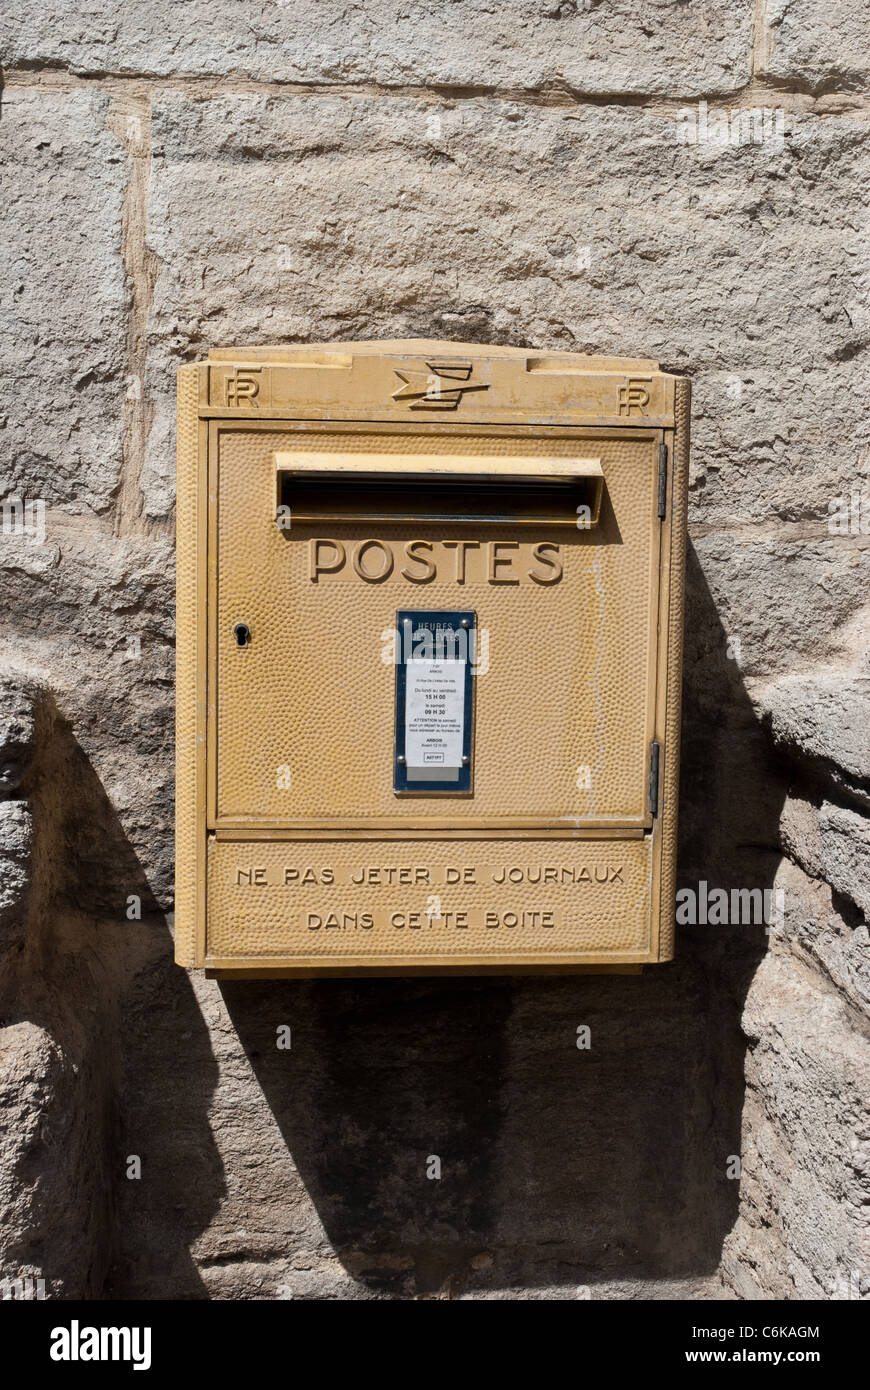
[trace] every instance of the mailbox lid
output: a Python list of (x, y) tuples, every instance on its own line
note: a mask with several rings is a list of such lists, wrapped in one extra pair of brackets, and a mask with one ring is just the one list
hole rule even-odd
[(456, 417), (475, 422), (533, 424), (643, 424), (671, 429), (674, 422), (674, 379), (648, 359), (615, 359), (568, 353), (538, 353), (515, 348), (417, 340), (257, 347), (210, 351), (201, 411), (222, 415), (239, 412), (265, 419), (291, 416), (333, 420), (374, 419), (399, 422)]

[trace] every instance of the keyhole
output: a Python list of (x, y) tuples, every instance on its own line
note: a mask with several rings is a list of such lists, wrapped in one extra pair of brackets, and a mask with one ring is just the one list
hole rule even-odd
[(251, 635), (249, 627), (244, 623), (238, 623), (234, 626), (233, 631), (237, 644), (240, 648), (248, 645), (251, 639)]

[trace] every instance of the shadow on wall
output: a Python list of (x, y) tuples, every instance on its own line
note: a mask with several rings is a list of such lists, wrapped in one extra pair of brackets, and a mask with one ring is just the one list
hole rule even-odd
[[(642, 976), (224, 983), (227, 1007), (295, 1165), (344, 1268), (365, 1288), (400, 1295), (562, 1286), (570, 1297), (578, 1285), (709, 1277), (719, 1266), (722, 1243), (737, 1214), (740, 1182), (728, 1176), (730, 1157), (739, 1155), (745, 1040), (739, 1028), (743, 999), (767, 941), (763, 925), (679, 929), (676, 963), (648, 969)], [(689, 550), (679, 886), (770, 889), (779, 858), (776, 831), (785, 790), (742, 683), (697, 560)], [(293, 1027), (292, 1052), (276, 1049), (276, 1026)], [(577, 1028), (591, 1027), (591, 1049), (577, 1048)], [(441, 1178), (429, 1178), (433, 1156), (440, 1159)]]
[[(0, 762), (18, 814), (33, 818), (28, 885), (13, 923), (7, 921), (0, 964), (0, 1042), (4, 1109), (8, 1123), (0, 1145), (0, 1192), (4, 1211), (0, 1273), (13, 1280), (44, 1280), (46, 1297), (99, 1299), (123, 1244), (122, 1277), (145, 1296), (161, 1297), (171, 1284), (178, 1296), (203, 1296), (203, 1286), (189, 1254), (190, 1243), (211, 1219), (223, 1193), (222, 1171), (205, 1112), (218, 1075), (208, 1033), (187, 975), (170, 965), (172, 942), (164, 918), (106, 792), (48, 692), (27, 677), (4, 673), (0, 704)], [(142, 1180), (128, 1179), (128, 1155), (142, 1158)], [(178, 1063), (182, 1045), (193, 1067), (194, 1087)], [(141, 920), (127, 920), (130, 896), (139, 898)]]
[[(111, 1217), (104, 1248), (97, 1246), (97, 1265), (106, 1273), (98, 1296), (113, 1297), (122, 1288), (145, 1298), (202, 1298), (206, 1292), (190, 1250), (193, 1240), (210, 1224), (225, 1193), (223, 1169), (208, 1118), (208, 1107), (219, 1076), (210, 1036), (189, 977), (174, 965), (172, 937), (143, 869), (102, 786), (71, 734), (64, 728), (58, 751), (76, 789), (69, 803), (76, 809), (61, 831), (67, 881), (64, 897), (77, 911), (75, 931), (66, 945), (58, 992), (68, 993), (70, 957), (84, 962), (92, 977), (90, 1007), (102, 1025), (90, 1040), (93, 1054), (112, 1067), (113, 1092), (96, 1100), (97, 1114), (112, 1113), (111, 1127), (106, 1126), (102, 1164), (105, 1186), (93, 1192), (98, 1204), (111, 1192)], [(141, 920), (126, 919), (130, 894), (141, 900)], [(93, 1181), (83, 1163), (82, 1197)], [(132, 1158), (139, 1158), (141, 1177), (132, 1177)], [(64, 1011), (73, 1012), (67, 997)]]

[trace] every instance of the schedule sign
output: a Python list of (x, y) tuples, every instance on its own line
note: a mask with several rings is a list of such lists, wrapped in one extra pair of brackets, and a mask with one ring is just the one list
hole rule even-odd
[(397, 793), (435, 794), (449, 790), (454, 794), (470, 791), (472, 766), (472, 700), (476, 629), (474, 612), (436, 611), (401, 611), (397, 614), (396, 639), (396, 719), (394, 788)]

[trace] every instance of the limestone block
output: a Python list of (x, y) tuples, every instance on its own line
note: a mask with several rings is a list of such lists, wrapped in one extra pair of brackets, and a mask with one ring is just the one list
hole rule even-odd
[(17, 801), (0, 802), (0, 953), (23, 935), (24, 906), (32, 875), (31, 858), (33, 832), (31, 815), (26, 805)]
[(870, 917), (870, 820), (866, 815), (825, 802), (821, 807), (819, 819), (825, 877), (835, 890), (852, 901), (866, 916)]
[[(57, 506), (76, 512), (107, 509), (119, 480), (124, 420), (127, 291), (121, 252), (121, 215), (126, 178), (122, 145), (104, 125), (109, 102), (103, 93), (79, 90), (67, 93), (15, 90), (4, 91), (0, 139), (0, 157), (4, 166), (4, 232), (0, 254), (0, 450), (3, 456), (4, 535), (19, 531), (24, 544), (40, 531), (41, 508)], [(19, 516), (8, 508), (18, 498), (24, 509)]]
[(784, 850), (809, 874), (817, 879), (823, 876), (822, 848), (818, 820), (818, 806), (804, 797), (794, 794), (788, 797), (782, 808), (779, 829)]
[(0, 797), (17, 794), (33, 755), (36, 723), (34, 708), (35, 691), (32, 684), (27, 678), (8, 672), (0, 672)]
[(870, 806), (870, 722), (867, 715), (867, 702), (870, 679), (862, 667), (850, 670), (830, 670), (786, 677), (765, 690), (761, 702), (775, 742), (805, 764), (809, 763), (818, 776), (831, 780), (841, 790)]
[(832, 90), (866, 91), (870, 72), (867, 39), (867, 9), (861, 0), (839, 0), (833, 5), (822, 0), (766, 0), (764, 19), (770, 27), (767, 54), (762, 70), (782, 81), (793, 83), (811, 91), (822, 89)]
[(741, 1216), (725, 1247), (725, 1274), (742, 1297), (806, 1298), (849, 1297), (841, 1290), (866, 1279), (865, 1219), (870, 1161), (866, 1139), (868, 1118), (866, 1078), (870, 1061), (870, 1045), (854, 1011), (816, 974), (788, 955), (768, 954), (755, 975), (744, 1007), (743, 1026), (752, 1044), (747, 1063), (747, 1094), (743, 1114)]
[(515, 0), (497, 7), (478, 0), (437, 5), (420, 0), (368, 0), (365, 6), (298, 0), (250, 0), (242, 12), (232, 0), (151, 0), (146, 6), (98, 0), (84, 8), (74, 0), (56, 0), (42, 7), (19, 2), (8, 7), (0, 35), (4, 66), (50, 64), (79, 73), (116, 72), (170, 76), (181, 74), (253, 78), (257, 81), (515, 88), (569, 88), (584, 92), (702, 92), (737, 88), (749, 78), (752, 37), (752, 0), (712, 0), (702, 5), (656, 0), (600, 5), (591, 0)]
[[(721, 625), (723, 645), (730, 640), (741, 675), (754, 677), (793, 671), (797, 660), (807, 663), (840, 651), (838, 633), (864, 601), (870, 569), (870, 551), (841, 546), (835, 539), (754, 538), (712, 533), (694, 540), (693, 551)], [(757, 697), (762, 711), (777, 700), (770, 687)], [(830, 738), (826, 720), (819, 719), (824, 739)], [(850, 756), (844, 743), (842, 757)]]
[[(66, 826), (67, 850), (54, 861), (82, 909), (123, 919), (127, 896), (139, 895), (145, 913), (171, 904), (173, 867), (174, 621), (173, 546), (168, 539), (120, 538), (49, 512), (47, 541), (41, 544), (0, 535), (0, 578), (6, 603), (15, 614), (14, 656), (41, 670), (51, 686), (63, 722), (43, 789)], [(0, 685), (0, 730), (5, 705)]]

